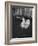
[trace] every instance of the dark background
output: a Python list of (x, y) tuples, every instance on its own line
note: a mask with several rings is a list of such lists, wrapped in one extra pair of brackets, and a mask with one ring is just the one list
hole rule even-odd
[[(15, 11), (17, 9), (17, 7), (13, 7), (11, 13), (12, 13), (12, 19), (13, 21), (12, 21), (13, 24), (12, 25), (13, 28), (12, 28), (12, 38), (25, 38), (25, 37), (32, 37), (32, 10), (30, 10), (30, 8), (26, 8), (27, 10), (26, 10), (26, 14), (24, 14), (25, 12), (24, 12), (24, 8), (23, 7), (21, 12), (22, 12), (22, 14), (20, 14), (20, 12), (18, 14), (15, 14)], [(30, 19), (30, 25), (28, 29), (25, 29), (20, 27), (20, 24), (22, 22), (22, 19), (18, 19), (16, 18), (17, 15), (18, 17), (23, 18), (24, 17), (27, 20), (27, 19)], [(20, 7), (18, 7), (20, 9)], [(18, 10), (16, 12), (18, 12)], [(32, 8), (31, 8), (32, 9)], [(19, 11), (20, 11), (20, 10)], [(29, 10), (30, 10), (30, 11)]]

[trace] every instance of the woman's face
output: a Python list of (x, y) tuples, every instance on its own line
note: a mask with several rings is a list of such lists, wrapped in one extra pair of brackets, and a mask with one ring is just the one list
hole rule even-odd
[(30, 19), (25, 19), (23, 16), (21, 24), (21, 28), (23, 28), (27, 29), (29, 27), (30, 23)]

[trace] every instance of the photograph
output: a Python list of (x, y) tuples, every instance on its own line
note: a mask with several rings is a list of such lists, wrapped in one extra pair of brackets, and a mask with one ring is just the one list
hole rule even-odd
[(14, 6), (12, 9), (11, 15), (12, 13), (12, 21), (13, 19), (12, 23), (13, 21), (12, 27), (13, 25), (12, 35), (13, 33), (13, 38), (23, 38), (28, 37), (32, 37), (32, 7), (26, 7)]

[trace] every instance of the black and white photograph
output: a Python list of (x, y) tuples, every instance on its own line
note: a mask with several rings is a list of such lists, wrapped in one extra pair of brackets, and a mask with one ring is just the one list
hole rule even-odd
[(12, 15), (13, 25), (13, 29), (12, 34), (13, 32), (13, 38), (23, 38), (28, 37), (32, 37), (32, 11), (33, 7), (25, 7), (21, 6), (23, 7), (18, 6), (14, 6), (12, 9)]

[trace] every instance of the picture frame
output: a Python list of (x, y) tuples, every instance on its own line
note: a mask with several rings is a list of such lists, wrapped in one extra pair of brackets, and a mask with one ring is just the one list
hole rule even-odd
[[(11, 1), (7, 1), (5, 2), (5, 44), (11, 45), (9, 44), (34, 43), (37, 42), (37, 4), (36, 3), (11, 2)], [(16, 9), (16, 8), (19, 9), (20, 7), (21, 9), (24, 10), (21, 8), (22, 7), (27, 9), (28, 8), (28, 9), (31, 8), (30, 13), (29, 10), (25, 10), (25, 11), (28, 11), (27, 13), (26, 16), (28, 16), (28, 14), (30, 14), (31, 11), (32, 11), (32, 16), (30, 18), (32, 18), (32, 29), (31, 30), (33, 31), (31, 32), (32, 33), (31, 36), (30, 35), (26, 37), (26, 36), (21, 37), (21, 36), (17, 36), (18, 35), (14, 36), (15, 35), (14, 33), (15, 33), (15, 31), (12, 33), (13, 29), (15, 29), (15, 26), (13, 22), (14, 20), (12, 19), (13, 18), (12, 15), (14, 15), (12, 14), (13, 12), (12, 12), (12, 8), (14, 7)], [(16, 14), (14, 13), (16, 15), (24, 13), (20, 10), (21, 12), (19, 14), (18, 9), (17, 11)], [(12, 23), (14, 25), (14, 28), (12, 27)], [(14, 37), (12, 37), (13, 35)], [(18, 8), (17, 7), (18, 7)], [(24, 15), (24, 14), (23, 14)], [(19, 29), (19, 28), (18, 29)], [(19, 38), (20, 37), (20, 38)]]

